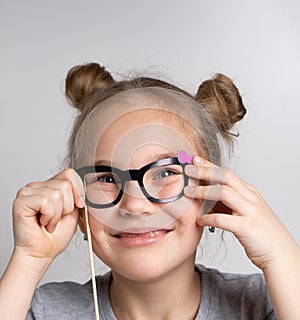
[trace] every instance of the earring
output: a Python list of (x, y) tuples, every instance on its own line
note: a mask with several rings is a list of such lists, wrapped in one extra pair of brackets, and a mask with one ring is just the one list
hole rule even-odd
[(87, 241), (87, 235), (85, 233), (83, 236), (83, 240), (86, 241)]
[(208, 228), (208, 229), (210, 233), (214, 233), (215, 231), (215, 227), (211, 226)]

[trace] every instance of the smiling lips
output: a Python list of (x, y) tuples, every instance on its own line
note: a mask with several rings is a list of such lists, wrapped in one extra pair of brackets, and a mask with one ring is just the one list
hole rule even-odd
[(128, 246), (143, 246), (148, 245), (159, 242), (161, 240), (166, 237), (168, 233), (172, 231), (173, 230), (162, 229), (158, 229), (160, 230), (154, 230), (146, 232), (121, 232), (113, 236), (118, 239), (124, 244)]

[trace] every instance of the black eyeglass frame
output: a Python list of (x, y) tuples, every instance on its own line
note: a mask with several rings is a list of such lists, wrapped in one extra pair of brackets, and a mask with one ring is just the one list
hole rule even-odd
[[(188, 185), (188, 176), (184, 172), (184, 168), (189, 163), (181, 163), (176, 156), (155, 161), (146, 165), (139, 169), (121, 170), (117, 168), (108, 166), (99, 166), (101, 165), (89, 166), (83, 167), (75, 170), (81, 178), (84, 184), (84, 176), (89, 173), (94, 173), (109, 172), (114, 173), (120, 178), (121, 184), (120, 191), (116, 199), (112, 202), (105, 204), (96, 204), (90, 201), (86, 194), (86, 204), (91, 207), (99, 209), (108, 208), (113, 206), (117, 204), (121, 199), (124, 193), (125, 186), (126, 182), (131, 181), (137, 181), (145, 197), (149, 200), (156, 203), (165, 203), (172, 202), (180, 198), (184, 195), (183, 189)], [(176, 196), (168, 198), (162, 199), (158, 199), (151, 196), (144, 187), (143, 180), (144, 175), (147, 171), (153, 167), (157, 167), (175, 164), (182, 166), (183, 172), (184, 183), (182, 191)]]

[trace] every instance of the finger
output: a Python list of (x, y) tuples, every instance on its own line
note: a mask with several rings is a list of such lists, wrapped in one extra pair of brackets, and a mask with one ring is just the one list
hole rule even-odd
[(74, 209), (74, 200), (71, 183), (66, 180), (62, 181), (58, 180), (51, 180), (46, 182), (30, 184), (20, 192), (25, 195), (32, 195), (37, 194), (49, 197), (55, 204), (60, 203), (57, 209), (60, 207), (63, 215), (71, 213)]
[[(54, 201), (48, 196), (42, 196), (38, 195), (42, 198), (41, 199), (42, 204), (45, 202), (45, 205), (42, 205), (40, 214), (41, 214), (39, 221), (41, 225), (45, 227), (47, 231), (51, 233), (55, 231), (57, 225), (61, 219), (62, 213), (62, 202), (58, 200)], [(48, 211), (44, 212), (44, 207), (47, 205), (53, 208), (51, 211)], [(57, 192), (57, 197), (59, 197), (61, 193)]]
[[(48, 203), (49, 206), (53, 207), (52, 211), (45, 215), (44, 212), (35, 212), (40, 214), (39, 221), (42, 226), (46, 226), (47, 231), (53, 232), (57, 224), (61, 218), (62, 214), (68, 214), (73, 211), (74, 207), (73, 200), (73, 196), (67, 205), (68, 207), (63, 208), (64, 204), (64, 196), (62, 191), (58, 189), (54, 189), (47, 187), (37, 187), (36, 184), (42, 185), (46, 185), (46, 183), (33, 183), (36, 187), (32, 187), (26, 186), (28, 187), (23, 188), (18, 192), (17, 199), (21, 198), (22, 199), (26, 199), (23, 197), (30, 197), (33, 199), (39, 198), (42, 203)], [(44, 204), (43, 208), (47, 207)], [(32, 212), (32, 210), (29, 211), (33, 213), (34, 207)], [(73, 209), (70, 211), (68, 210)]]
[(241, 233), (243, 228), (245, 224), (245, 218), (240, 216), (225, 215), (221, 213), (216, 213), (212, 214), (208, 214), (201, 217), (197, 218), (197, 223), (198, 225), (203, 227), (208, 226), (214, 226), (212, 227), (218, 228), (234, 233), (235, 235)]
[(188, 165), (185, 167), (185, 171), (186, 175), (190, 177), (195, 179), (208, 181), (212, 183), (216, 183), (223, 184), (225, 180), (225, 174), (226, 174), (224, 169), (217, 167), (213, 167), (192, 165)]
[(74, 233), (77, 227), (80, 213), (81, 212), (77, 209), (76, 209), (71, 213), (67, 215), (63, 216), (62, 215), (61, 221), (64, 223), (58, 223), (55, 229), (56, 230), (61, 234), (61, 229), (63, 233), (65, 229), (65, 225), (73, 229), (72, 234)]
[(234, 189), (241, 194), (246, 198), (250, 200), (254, 200), (256, 194), (254, 194), (254, 189), (252, 188), (241, 179), (238, 177), (230, 170), (214, 166), (209, 166), (187, 165), (185, 168), (186, 175), (192, 178), (208, 182), (211, 184), (223, 184), (229, 186)]
[(197, 155), (195, 155), (194, 157), (193, 155), (192, 163), (196, 165), (211, 167), (215, 166), (217, 165), (215, 165), (204, 158)]
[(66, 180), (70, 182), (71, 183), (74, 200), (75, 203), (78, 208), (83, 208), (85, 205), (85, 196), (84, 187), (81, 179), (74, 169), (67, 169), (54, 176), (50, 179), (47, 181), (52, 180)]
[(196, 199), (207, 200), (215, 201), (215, 202), (219, 201), (223, 203), (227, 207), (231, 209), (234, 214), (244, 215), (251, 212), (252, 205), (249, 200), (245, 198), (239, 193), (231, 187), (224, 185), (212, 185), (208, 186), (191, 186), (185, 187), (184, 192), (185, 196)]
[(33, 195), (29, 196), (25, 195), (19, 195), (15, 200), (13, 206), (13, 211), (15, 216), (20, 220), (26, 221), (26, 219), (34, 219), (35, 223), (39, 226), (48, 226), (50, 233), (56, 224), (56, 220), (55, 217), (58, 213), (52, 201), (48, 197), (37, 195)]

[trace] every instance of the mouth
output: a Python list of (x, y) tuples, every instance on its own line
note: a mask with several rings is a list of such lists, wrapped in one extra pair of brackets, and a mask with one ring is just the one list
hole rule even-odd
[(168, 234), (172, 232), (175, 228), (157, 229), (149, 229), (133, 228), (135, 229), (131, 229), (123, 231), (118, 231), (114, 232), (110, 235), (117, 239), (118, 239), (123, 243), (130, 246), (142, 246), (152, 244), (160, 241), (165, 238)]

